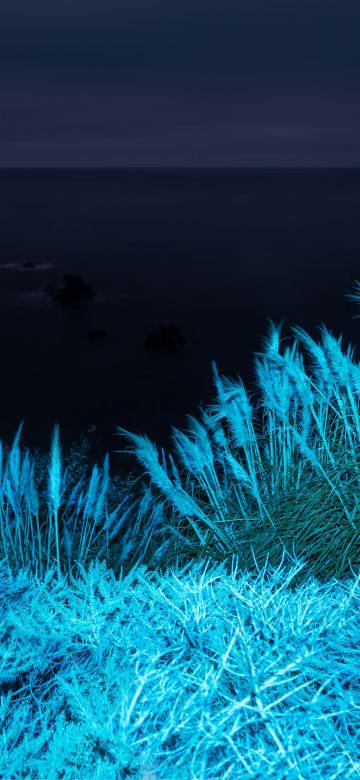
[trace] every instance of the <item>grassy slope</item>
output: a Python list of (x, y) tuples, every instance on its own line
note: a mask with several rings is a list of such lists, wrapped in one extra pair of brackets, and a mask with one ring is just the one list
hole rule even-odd
[[(294, 328), (295, 342), (282, 348), (280, 329), (271, 324), (262, 355), (255, 362), (261, 400), (253, 406), (240, 379), (221, 378), (213, 365), (217, 397), (202, 414), (201, 422), (189, 416), (188, 432), (174, 431), (174, 456), (159, 452), (147, 438), (118, 429), (129, 441), (143, 472), (135, 468), (126, 486), (109, 477), (109, 459), (89, 470), (75, 452), (66, 461), (61, 454), (58, 427), (54, 429), (48, 463), (20, 450), (20, 428), (12, 446), (0, 463), (0, 544), (3, 623), (2, 680), (6, 696), (1, 698), (4, 755), (10, 777), (78, 777), (80, 755), (90, 777), (125, 777), (132, 759), (120, 738), (120, 731), (136, 752), (137, 739), (144, 735), (136, 770), (143, 779), (150, 770), (139, 768), (145, 747), (157, 765), (156, 776), (174, 777), (187, 766), (193, 777), (273, 777), (360, 777), (356, 633), (358, 611), (347, 615), (357, 601), (356, 576), (360, 558), (359, 521), (360, 367), (323, 326), (319, 345), (299, 328)], [(235, 564), (240, 595), (224, 617), (225, 591), (218, 602), (207, 596), (206, 607), (198, 593), (205, 587), (200, 566), (210, 562), (221, 567), (222, 590), (235, 592), (231, 581)], [(141, 627), (132, 658), (127, 660), (128, 678), (119, 677), (119, 630), (131, 621)], [(107, 568), (120, 582), (141, 572), (142, 602), (132, 589), (126, 605), (109, 592)], [(188, 613), (180, 603), (191, 563), (200, 581), (189, 600)], [(178, 754), (171, 739), (185, 710), (189, 713)], [(174, 577), (165, 616), (159, 606), (159, 592)], [(218, 694), (217, 676), (225, 659), (229, 666), (225, 688)], [(328, 759), (336, 745), (339, 766), (330, 776)], [(56, 742), (46, 739), (46, 717), (56, 726)], [(193, 739), (189, 753), (186, 735), (197, 729), (199, 747)], [(36, 711), (45, 719), (40, 733), (34, 728)], [(80, 618), (77, 592), (82, 581), (83, 607)], [(236, 615), (235, 604), (246, 605), (247, 617)], [(28, 752), (19, 746), (26, 723)], [(60, 755), (60, 732), (70, 745)], [(295, 566), (290, 577), (283, 566), (284, 558)], [(305, 737), (298, 716), (301, 711), (308, 726)], [(148, 673), (152, 681), (148, 700), (144, 692)], [(109, 756), (97, 740), (110, 740)], [(179, 713), (176, 696), (179, 690), (185, 694)], [(111, 691), (120, 686), (123, 697), (113, 699)], [(265, 568), (270, 566), (272, 580), (265, 585)], [(70, 759), (72, 742), (78, 740), (75, 759)], [(54, 593), (51, 611), (42, 601)], [(226, 707), (233, 707), (234, 722), (231, 727)], [(100, 699), (103, 716), (93, 721)], [(98, 685), (88, 682), (96, 667)], [(143, 675), (138, 661), (151, 664)], [(300, 699), (293, 692), (301, 678)], [(72, 704), (67, 710), (63, 699), (69, 694)], [(120, 716), (123, 731), (112, 724)], [(21, 757), (29, 762), (21, 775)], [(187, 666), (175, 665), (185, 656)], [(149, 661), (149, 645), (155, 652)]]

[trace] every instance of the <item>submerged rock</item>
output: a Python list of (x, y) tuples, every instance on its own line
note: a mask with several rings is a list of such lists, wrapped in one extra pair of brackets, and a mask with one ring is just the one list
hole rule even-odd
[(148, 333), (145, 340), (145, 346), (148, 348), (155, 348), (159, 347), (174, 348), (182, 346), (186, 343), (186, 339), (180, 328), (173, 326), (161, 326), (157, 332), (153, 333)]
[(41, 268), (43, 264), (40, 262), (33, 261), (29, 260), (30, 261), (25, 261), (22, 263), (22, 267), (28, 269), (36, 269)]
[(61, 303), (64, 305), (75, 306), (92, 299), (95, 293), (90, 284), (86, 283), (80, 276), (69, 274), (65, 274), (63, 277), (65, 285), (61, 287), (56, 287), (49, 285), (44, 288), (44, 292), (51, 296), (53, 300)]

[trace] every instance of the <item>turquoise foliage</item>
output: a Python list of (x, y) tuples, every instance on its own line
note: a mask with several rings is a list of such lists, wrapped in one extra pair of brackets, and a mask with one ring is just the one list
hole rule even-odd
[[(86, 462), (86, 441), (66, 455), (61, 450), (59, 426), (54, 426), (49, 457), (21, 449), (22, 423), (10, 448), (0, 445), (0, 778), (18, 780), (118, 780), (129, 777), (147, 780), (341, 779), (360, 777), (359, 595), (360, 369), (352, 351), (322, 325), (319, 344), (300, 327), (293, 328), (292, 344), (282, 334), (282, 327), (271, 323), (261, 352), (255, 358), (258, 398), (250, 398), (241, 380), (220, 376), (216, 363), (212, 365), (216, 396), (198, 419), (189, 415), (188, 431), (173, 430), (174, 453), (159, 452), (149, 438), (117, 428), (139, 464), (125, 481), (111, 474), (109, 455), (100, 466)], [(359, 281), (353, 299), (359, 302)]]

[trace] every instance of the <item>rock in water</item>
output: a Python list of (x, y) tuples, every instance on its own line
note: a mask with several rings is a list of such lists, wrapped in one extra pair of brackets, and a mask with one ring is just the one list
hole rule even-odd
[(145, 340), (145, 346), (148, 348), (164, 347), (171, 348), (182, 346), (186, 343), (186, 339), (180, 328), (173, 326), (161, 326), (156, 333), (148, 333)]
[(49, 285), (43, 290), (52, 297), (56, 301), (61, 303), (66, 306), (76, 306), (92, 299), (95, 293), (90, 284), (88, 284), (79, 276), (70, 274), (66, 274), (63, 276), (65, 283), (65, 285), (61, 287), (56, 287)]
[(22, 267), (28, 269), (32, 269), (32, 270), (37, 268), (42, 265), (41, 264), (37, 262), (28, 260), (30, 261), (25, 261), (22, 263)]

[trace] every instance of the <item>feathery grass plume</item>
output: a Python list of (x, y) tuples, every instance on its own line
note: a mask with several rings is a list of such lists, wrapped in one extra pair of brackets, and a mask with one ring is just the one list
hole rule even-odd
[[(13, 535), (11, 527), (15, 519), (14, 537), (23, 566), (25, 563), (23, 544), (23, 521), (21, 501), (21, 491), (20, 487), (21, 481), (21, 459), (19, 442), (23, 425), (23, 420), (19, 426), (13, 441), (12, 446), (8, 454), (2, 484), (2, 504), (4, 509), (4, 497), (7, 501), (7, 506), (5, 510), (5, 519), (8, 541), (10, 534)], [(9, 510), (10, 506), (13, 514), (12, 521), (10, 521)]]
[[(308, 426), (309, 413), (308, 406), (309, 399), (304, 398), (304, 381), (301, 376), (303, 367), (298, 358), (296, 342), (291, 349), (286, 348), (283, 356), (278, 352), (280, 345), (280, 332), (281, 326), (275, 326), (270, 320), (270, 333), (268, 338), (264, 340), (265, 349), (264, 353), (256, 353), (255, 362), (255, 370), (261, 395), (263, 411), (263, 431), (267, 439), (263, 449), (269, 459), (270, 475), (270, 483), (266, 480), (262, 480), (267, 487), (269, 494), (273, 496), (281, 478), (281, 489), (286, 492), (291, 478), (290, 472), (293, 461), (295, 449), (289, 433), (289, 424), (304, 428)], [(299, 392), (299, 385), (301, 380), (302, 387)], [(298, 419), (300, 410), (303, 416)]]
[[(242, 415), (241, 437), (241, 444), (249, 438), (249, 433), (248, 428), (251, 430), (253, 410), (243, 383), (240, 377), (233, 379), (223, 376), (220, 378), (216, 368), (216, 382), (219, 396), (217, 404), (209, 405), (208, 409), (216, 411), (213, 418), (221, 420), (226, 416), (226, 411), (228, 404), (235, 401), (238, 408)], [(252, 437), (252, 431), (250, 437)]]
[[(287, 373), (293, 385), (294, 412), (293, 419), (288, 424), (295, 427), (300, 430), (304, 439), (308, 439), (310, 434), (312, 418), (314, 419), (324, 440), (324, 445), (330, 459), (332, 458), (326, 439), (323, 434), (324, 429), (316, 411), (315, 396), (312, 387), (311, 379), (307, 374), (304, 367), (303, 357), (298, 351), (298, 345), (296, 341), (291, 350), (285, 349), (284, 358)], [(291, 446), (291, 439), (287, 439), (290, 447), (286, 448), (291, 460), (293, 453)]]
[[(283, 362), (284, 369), (290, 381), (291, 387), (291, 399), (293, 411), (293, 415), (288, 414), (287, 425), (298, 430), (299, 428), (303, 439), (308, 439), (310, 431), (310, 423), (312, 418), (316, 425), (321, 438), (322, 445), (332, 466), (334, 466), (334, 458), (329, 446), (322, 418), (318, 414), (316, 407), (316, 395), (311, 387), (312, 381), (307, 375), (304, 368), (303, 359), (299, 353), (296, 341), (291, 351), (286, 349), (283, 357), (279, 355), (279, 360)], [(298, 422), (297, 420), (298, 412), (302, 413)], [(268, 397), (265, 401), (268, 405)]]
[(63, 473), (62, 466), (62, 456), (59, 435), (59, 426), (57, 422), (54, 426), (51, 443), (51, 448), (48, 472), (48, 500), (50, 511), (54, 513), (57, 513), (62, 503), (66, 482), (66, 472)]
[(349, 382), (350, 375), (349, 370), (354, 354), (354, 348), (349, 345), (346, 353), (343, 353), (342, 348), (342, 334), (336, 339), (323, 323), (320, 328), (322, 338), (323, 348), (327, 356), (327, 359), (333, 376), (336, 382), (346, 387)]
[(159, 461), (158, 452), (156, 447), (146, 435), (134, 434), (119, 426), (117, 428), (118, 435), (121, 435), (133, 442), (134, 446), (130, 447), (125, 450), (115, 450), (115, 452), (129, 453), (134, 454), (139, 462), (144, 466), (152, 481), (161, 491), (169, 493), (175, 492), (173, 485), (167, 474), (165, 469), (161, 465)]
[(281, 341), (280, 336), (282, 329), (285, 324), (285, 320), (281, 318), (281, 320), (277, 326), (269, 317), (268, 320), (268, 333), (262, 339), (264, 351), (269, 357), (276, 357), (280, 352), (280, 345)]
[[(74, 488), (67, 504), (75, 506), (71, 519), (72, 523), (76, 513), (76, 519), (72, 531), (74, 537), (78, 521), (81, 517), (82, 521), (78, 555), (81, 560), (86, 560), (91, 553), (91, 545), (95, 545), (98, 538), (105, 532), (106, 540), (95, 556), (97, 558), (103, 554), (108, 548), (109, 538), (108, 531), (117, 517), (120, 508), (126, 500), (127, 496), (109, 515), (107, 507), (108, 494), (111, 487), (109, 472), (109, 456), (106, 452), (101, 474), (97, 466), (93, 467), (87, 493), (79, 493), (81, 487), (85, 486), (83, 478)], [(94, 538), (95, 530), (103, 520), (103, 526)], [(116, 535), (114, 532), (110, 538)]]
[(210, 440), (207, 432), (204, 426), (192, 415), (186, 415), (189, 422), (189, 431), (194, 437), (197, 447), (200, 451), (203, 457), (203, 468), (209, 469), (210, 472), (213, 468), (214, 462), (214, 456)]
[(27, 498), (29, 492), (29, 488), (31, 465), (30, 457), (28, 449), (26, 450), (20, 470), (19, 493), (21, 498)]
[(272, 411), (276, 419), (281, 423), (286, 423), (290, 413), (290, 408), (293, 397), (292, 387), (283, 356), (279, 353), (280, 343), (281, 322), (277, 327), (270, 319), (269, 324), (269, 335), (263, 338), (263, 352), (259, 353), (255, 353), (255, 372), (264, 407), (268, 410)]
[(0, 523), (5, 554), (9, 568), (11, 570), (11, 558), (13, 563), (20, 561), (22, 566), (25, 567), (25, 560), (23, 546), (22, 519), (17, 494), (15, 494), (9, 478), (4, 476), (3, 485), (3, 493), (1, 507), (1, 519)]
[(190, 513), (202, 519), (204, 519), (204, 514), (183, 490), (177, 491), (168, 475), (165, 467), (161, 465), (159, 461), (157, 448), (146, 435), (139, 435), (133, 434), (122, 428), (118, 427), (117, 431), (133, 442), (135, 446), (121, 451), (123, 452), (135, 454), (139, 462), (144, 466), (152, 481), (171, 501), (179, 503), (186, 514)]
[(21, 460), (19, 443), (23, 426), (25, 421), (21, 421), (15, 436), (13, 442), (7, 461), (7, 471), (11, 478), (14, 487), (18, 487), (20, 480), (20, 462)]
[(153, 482), (178, 511), (180, 515), (188, 520), (203, 546), (207, 542), (200, 529), (198, 524), (194, 522), (193, 517), (202, 521), (213, 530), (226, 547), (228, 547), (228, 540), (221, 530), (213, 522), (205, 513), (196, 502), (185, 490), (176, 488), (170, 479), (165, 469), (160, 465), (158, 457), (157, 449), (146, 435), (139, 435), (133, 434), (121, 427), (117, 427), (118, 434), (125, 436), (136, 445), (124, 451), (135, 454), (140, 463), (144, 465), (150, 477)]
[(228, 438), (230, 446), (240, 449), (244, 452), (248, 468), (252, 475), (253, 480), (257, 480), (257, 473), (263, 470), (262, 461), (253, 422), (253, 409), (240, 376), (235, 380), (219, 376), (215, 365), (214, 372), (217, 386), (220, 393), (218, 403), (209, 405), (209, 411), (214, 422), (226, 422), (230, 434)]
[[(66, 482), (66, 470), (63, 474), (62, 467), (62, 460), (59, 436), (59, 426), (56, 422), (54, 426), (51, 444), (50, 460), (48, 470), (48, 502), (50, 513), (50, 518), (53, 514), (55, 533), (56, 553), (58, 578), (60, 578), (60, 556), (58, 512), (62, 503)], [(48, 566), (49, 564), (50, 551), (48, 547)], [(50, 544), (50, 530), (49, 532), (49, 546)]]
[(290, 386), (290, 403), (288, 419), (290, 420), (290, 410), (293, 423), (297, 420), (298, 414), (301, 413), (299, 424), (303, 432), (308, 431), (310, 419), (310, 414), (313, 413), (314, 397), (311, 387), (311, 381), (305, 372), (302, 355), (298, 352), (298, 345), (295, 340), (291, 348), (286, 347), (283, 355), (278, 355), (277, 361), (282, 367), (283, 372), (282, 379), (285, 377)]
[(231, 485), (229, 481), (229, 472), (226, 461), (225, 454), (228, 448), (228, 443), (222, 423), (208, 410), (202, 409), (202, 419), (205, 427), (212, 442), (212, 446), (214, 454), (214, 460), (218, 467), (217, 471), (221, 468), (221, 488), (224, 496), (228, 496)]
[(84, 518), (86, 521), (90, 518), (94, 510), (97, 500), (97, 496), (99, 484), (99, 470), (97, 466), (98, 465), (94, 465), (92, 471), (88, 488), (87, 490), (86, 499), (83, 512)]
[[(331, 432), (329, 416), (333, 413), (338, 417), (338, 413), (334, 406), (335, 401), (340, 406), (342, 405), (339, 397), (339, 390), (335, 375), (329, 359), (324, 341), (322, 345), (318, 344), (300, 327), (293, 327), (292, 329), (296, 336), (305, 346), (312, 359), (310, 364), (310, 368), (312, 373), (311, 379), (317, 402), (317, 417), (319, 430), (327, 432), (326, 437), (328, 444), (328, 451), (332, 452), (333, 448), (330, 436)], [(327, 454), (326, 448), (323, 449), (324, 455)], [(346, 419), (342, 418), (346, 426), (347, 424)], [(320, 329), (320, 333), (325, 333)], [(326, 460), (322, 458), (323, 463)]]
[(261, 503), (260, 495), (257, 483), (252, 480), (251, 476), (237, 458), (236, 459), (228, 448), (226, 455), (226, 459), (232, 471), (234, 479), (241, 485), (244, 485), (249, 488), (252, 496), (260, 503)]
[(12, 510), (15, 519), (19, 521), (18, 526), (18, 531), (22, 524), (21, 511), (21, 506), (19, 494), (18, 485), (14, 484), (11, 479), (8, 471), (5, 475), (3, 483), (3, 494)]
[[(23, 528), (24, 544), (28, 543), (31, 550), (29, 557), (32, 565), (34, 564), (37, 555), (38, 559), (37, 563), (42, 567), (42, 554), (41, 535), (39, 519), (39, 498), (35, 482), (35, 465), (30, 456), (27, 450), (21, 467), (20, 490), (20, 497)], [(34, 528), (34, 520), (36, 525), (36, 531)], [(37, 546), (37, 554), (35, 551), (35, 546)]]
[(95, 465), (92, 470), (88, 490), (83, 505), (81, 531), (81, 536), (79, 546), (79, 560), (85, 560), (90, 547), (92, 537), (93, 537), (95, 525), (91, 520), (97, 499), (97, 494), (99, 483), (99, 468)]
[[(216, 414), (212, 413), (214, 403), (207, 408), (202, 410), (202, 416), (203, 422), (213, 441), (218, 447), (221, 451), (227, 446), (228, 442), (224, 429)], [(217, 409), (217, 405), (215, 408)]]
[[(233, 449), (236, 460), (247, 469), (253, 487), (257, 496), (260, 496), (260, 483), (265, 494), (268, 488), (265, 478), (263, 461), (258, 442), (254, 424), (254, 415), (253, 408), (241, 379), (232, 380), (225, 377), (220, 378), (215, 364), (213, 364), (214, 375), (219, 399), (217, 403), (212, 403), (208, 408), (208, 412), (203, 413), (204, 422), (211, 434), (216, 455), (216, 462), (221, 465), (223, 475), (222, 484), (222, 503), (227, 504), (229, 493), (234, 490), (234, 482), (231, 486), (231, 476), (228, 468), (229, 462), (228, 454), (230, 449)], [(244, 505), (235, 484), (235, 492), (239, 506)], [(263, 513), (263, 505), (261, 501), (261, 513)], [(245, 456), (245, 465), (243, 462)]]
[(284, 423), (288, 420), (292, 398), (292, 387), (283, 365), (279, 362), (276, 366), (273, 361), (271, 363), (267, 360), (266, 355), (255, 355), (255, 370), (258, 384), (261, 394), (264, 408), (272, 412), (275, 417), (280, 423)]
[(349, 343), (345, 353), (342, 348), (342, 334), (336, 339), (323, 323), (320, 329), (324, 348), (328, 355), (328, 360), (333, 370), (338, 384), (342, 384), (345, 388), (352, 385), (352, 370), (354, 365), (360, 365), (355, 363), (354, 358), (355, 348)]
[(102, 518), (107, 518), (105, 506), (106, 499), (109, 486), (109, 458), (107, 453), (104, 458), (101, 482), (98, 466), (93, 467), (86, 499), (84, 504), (83, 513), (83, 520), (81, 532), (80, 553), (80, 559), (85, 561), (89, 554), (92, 542), (94, 545), (104, 529), (103, 527), (94, 539), (95, 530)]
[(7, 543), (12, 549), (13, 566), (22, 565), (25, 569), (34, 555), (34, 540), (33, 531), (29, 509), (29, 487), (28, 483), (30, 470), (29, 456), (27, 452), (22, 465), (19, 443), (20, 435), (23, 423), (20, 424), (11, 449), (8, 455), (3, 477), (1, 502), (3, 515), (3, 520), (6, 531)]
[(203, 418), (207, 419), (209, 413), (213, 422), (221, 422), (224, 420), (228, 420), (231, 432), (234, 438), (234, 444), (239, 447), (244, 447), (246, 452), (246, 444), (255, 447), (258, 458), (259, 456), (255, 432), (253, 424), (253, 408), (243, 383), (239, 375), (235, 380), (222, 376), (220, 378), (215, 361), (212, 365), (213, 369), (214, 379), (218, 394), (218, 403), (213, 403), (208, 405), (208, 414), (203, 410)]
[(329, 401), (333, 392), (334, 384), (334, 378), (326, 354), (324, 347), (315, 342), (305, 330), (299, 326), (293, 326), (292, 329), (297, 339), (303, 343), (312, 358), (310, 365), (311, 371), (315, 378), (316, 389), (320, 394), (324, 394), (325, 400)]
[(285, 349), (283, 358), (284, 362), (284, 366), (290, 379), (292, 380), (293, 384), (294, 393), (296, 392), (297, 397), (302, 406), (310, 408), (314, 402), (314, 397), (311, 385), (311, 381), (304, 368), (303, 356), (299, 353), (297, 341), (295, 341), (291, 348), (287, 347)]
[(337, 339), (322, 325), (321, 329), (323, 346), (334, 377), (334, 402), (341, 417), (345, 432), (353, 451), (353, 455), (355, 458), (355, 446), (360, 440), (360, 422), (358, 404), (358, 399), (360, 388), (360, 376), (359, 367), (354, 361), (354, 349), (349, 345), (346, 352), (343, 352), (341, 347), (342, 335)]
[(194, 435), (194, 442), (188, 436), (174, 427), (172, 436), (178, 456), (185, 467), (190, 474), (194, 474), (199, 483), (206, 493), (212, 505), (219, 510), (222, 502), (222, 492), (214, 465), (214, 455), (208, 433), (205, 427), (191, 415), (188, 415), (189, 425), (189, 433)]

